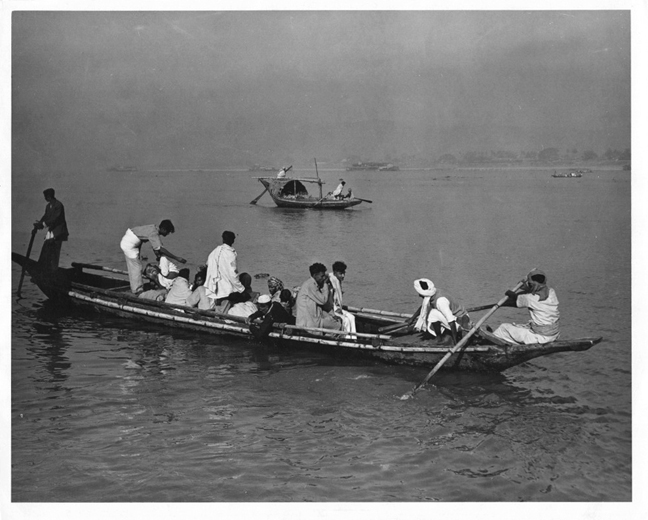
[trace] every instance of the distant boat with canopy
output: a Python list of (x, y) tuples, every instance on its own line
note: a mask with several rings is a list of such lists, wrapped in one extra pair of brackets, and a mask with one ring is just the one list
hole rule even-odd
[[(277, 206), (283, 208), (306, 209), (344, 209), (358, 205), (364, 202), (372, 203), (372, 201), (356, 197), (351, 194), (344, 197), (333, 197), (323, 194), (322, 185), (326, 183), (320, 179), (317, 170), (317, 162), (316, 164), (317, 178), (307, 177), (255, 177), (266, 189), (250, 204), (255, 204), (267, 191)], [(319, 189), (319, 197), (309, 193), (306, 187), (307, 184), (317, 184)], [(283, 170), (287, 172), (292, 166)]]

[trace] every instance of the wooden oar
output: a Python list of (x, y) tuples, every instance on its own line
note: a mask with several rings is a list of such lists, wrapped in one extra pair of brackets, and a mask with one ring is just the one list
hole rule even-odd
[[(38, 230), (35, 226), (31, 233), (31, 237), (28, 246), (25, 258), (29, 259), (34, 240)], [(25, 268), (26, 262), (22, 268), (20, 279), (17, 291), (17, 296), (20, 297), (21, 295), (21, 290), (24, 279), (25, 272)]]
[[(269, 187), (266, 187), (262, 193), (257, 197), (251, 201), (249, 203), (255, 205), (262, 196), (268, 191)], [(285, 170), (285, 172), (288, 172), (292, 167), (292, 165)]]
[(72, 262), (71, 264), (73, 267), (90, 269), (106, 271), (115, 273), (120, 274), (127, 275), (130, 274), (126, 271), (116, 269), (108, 267), (98, 265), (82, 263)]
[[(506, 295), (487, 313), (483, 316), (461, 340), (444, 356), (430, 372), (422, 382), (409, 392), (400, 397), (401, 400), (406, 400), (412, 397), (420, 388), (426, 384), (429, 380), (455, 352), (462, 348), (485, 321), (501, 306), (508, 300), (508, 295)], [(525, 280), (521, 280), (512, 290), (514, 292), (518, 290), (525, 282)]]
[(465, 310), (468, 312), (475, 312), (490, 309), (495, 305), (497, 305), (493, 303), (485, 305), (468, 308)]
[(250, 204), (256, 204), (264, 194), (268, 191), (268, 187), (265, 187), (264, 191), (257, 197), (251, 201), (250, 200)]
[(373, 201), (371, 200), (360, 198), (355, 196), (352, 198), (354, 198), (361, 201), (369, 203), (373, 203)]
[(351, 312), (363, 312), (368, 314), (372, 314), (382, 316), (398, 317), (407, 318), (411, 318), (412, 314), (394, 312), (368, 308), (356, 307), (344, 305), (342, 308)]

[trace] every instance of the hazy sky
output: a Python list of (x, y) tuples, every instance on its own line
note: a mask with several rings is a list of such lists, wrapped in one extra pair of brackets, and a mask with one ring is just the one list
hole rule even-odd
[(14, 12), (12, 22), (12, 152), (15, 168), (88, 167), (135, 164), (141, 167), (203, 167), (320, 159), (338, 161), (353, 154), (369, 161), (410, 155), (435, 159), (444, 153), (499, 150), (536, 151), (549, 147), (603, 152), (608, 148), (630, 148), (630, 11), (612, 11), (426, 11), (108, 12)]

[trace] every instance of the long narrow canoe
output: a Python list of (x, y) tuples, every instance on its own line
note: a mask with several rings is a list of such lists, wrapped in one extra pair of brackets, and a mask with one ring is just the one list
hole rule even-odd
[[(131, 294), (127, 277), (119, 270), (87, 264), (75, 264), (70, 268), (60, 268), (52, 274), (42, 271), (37, 262), (12, 252), (13, 261), (24, 267), (34, 282), (49, 299), (68, 302), (80, 307), (135, 320), (206, 333), (225, 334), (249, 340), (254, 338), (244, 318), (213, 311), (208, 311), (139, 298)], [(343, 353), (394, 364), (432, 367), (451, 349), (451, 345), (440, 345), (421, 339), (419, 334), (398, 337), (378, 333), (379, 328), (404, 320), (409, 315), (366, 308), (347, 308), (356, 316), (357, 334), (351, 335), (344, 332), (300, 327), (276, 323), (265, 341), (277, 346), (298, 349), (317, 347), (328, 352)], [(599, 337), (524, 346), (497, 344), (486, 337), (481, 336), (445, 362), (444, 369), (499, 372), (538, 357), (561, 352), (575, 352), (587, 350), (601, 341)], [(121, 274), (122, 278), (89, 272), (94, 269)]]

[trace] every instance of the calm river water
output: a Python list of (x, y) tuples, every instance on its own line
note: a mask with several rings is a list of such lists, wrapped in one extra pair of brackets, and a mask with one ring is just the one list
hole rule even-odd
[[(543, 169), (352, 172), (320, 170), (328, 192), (342, 175), (357, 196), (374, 201), (343, 212), (281, 210), (265, 195), (256, 206), (248, 203), (263, 190), (254, 173), (241, 171), (57, 172), (34, 177), (14, 171), (12, 193), (12, 250), (25, 254), (32, 222), (44, 212), (43, 188), (54, 187), (66, 208), (71, 240), (63, 245), (61, 265), (76, 261), (126, 269), (118, 242), (127, 227), (172, 219), (177, 231), (163, 242), (169, 250), (188, 259), (193, 274), (228, 229), (235, 232), (240, 271), (273, 274), (292, 287), (306, 280), (310, 263), (346, 261), (345, 304), (410, 312), (419, 305), (412, 280), (427, 276), (469, 306), (495, 302), (533, 267), (544, 269), (561, 302), (562, 338), (602, 335), (605, 341), (586, 352), (560, 354), (532, 361), (498, 375), (440, 373), (411, 401), (397, 399), (424, 378), (428, 370), (347, 361), (324, 355), (263, 349), (248, 341), (179, 331), (53, 307), (27, 277), (20, 300), (15, 294), (21, 271), (12, 265), (11, 400), (11, 500), (17, 502), (619, 502), (632, 501), (631, 314), (631, 249), (630, 172), (598, 169), (578, 179), (555, 179)], [(521, 310), (499, 310), (488, 323), (527, 318)], [(38, 257), (43, 236), (40, 232), (31, 257)], [(265, 291), (265, 280), (253, 280), (255, 290)], [(296, 169), (298, 174), (311, 177), (316, 172)], [(147, 244), (142, 253), (154, 258)]]

